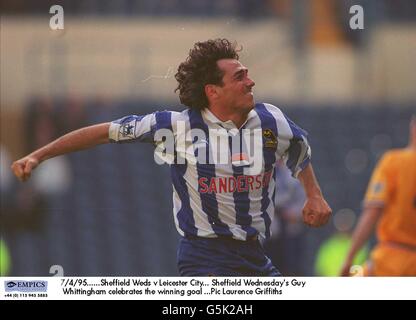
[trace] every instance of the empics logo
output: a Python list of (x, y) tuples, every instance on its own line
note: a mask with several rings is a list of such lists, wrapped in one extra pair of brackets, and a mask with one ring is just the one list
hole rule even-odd
[(47, 281), (21, 281), (15, 280), (17, 281), (4, 281), (4, 285), (6, 293), (7, 292), (15, 291), (26, 292), (47, 292), (47, 285), (48, 285)]

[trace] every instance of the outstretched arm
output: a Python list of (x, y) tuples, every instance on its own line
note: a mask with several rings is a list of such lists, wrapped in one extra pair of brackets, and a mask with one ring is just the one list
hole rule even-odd
[(350, 268), (353, 262), (353, 260), (356, 254), (361, 248), (366, 241), (367, 241), (371, 234), (375, 225), (380, 217), (383, 210), (381, 207), (366, 207), (363, 212), (355, 229), (352, 237), (352, 241), (351, 246), (341, 270), (341, 276), (350, 276)]
[(108, 134), (110, 123), (103, 123), (79, 129), (71, 132), (40, 148), (28, 155), (14, 162), (11, 167), (11, 168), (18, 179), (25, 182), (31, 176), (31, 172), (42, 162), (48, 159), (64, 154), (89, 148), (100, 144), (109, 143), (109, 134)]
[(303, 208), (303, 217), (304, 223), (310, 226), (317, 227), (324, 225), (328, 222), (332, 211), (322, 194), (321, 190), (317, 181), (311, 164), (309, 163), (306, 168), (305, 168), (299, 173), (298, 178), (301, 182), (304, 188), (306, 195), (306, 201)]

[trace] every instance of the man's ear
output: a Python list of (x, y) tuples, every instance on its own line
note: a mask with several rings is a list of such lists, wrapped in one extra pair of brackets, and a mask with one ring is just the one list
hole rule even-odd
[(214, 99), (218, 97), (217, 86), (213, 84), (206, 84), (204, 88), (205, 92), (206, 95), (208, 99)]

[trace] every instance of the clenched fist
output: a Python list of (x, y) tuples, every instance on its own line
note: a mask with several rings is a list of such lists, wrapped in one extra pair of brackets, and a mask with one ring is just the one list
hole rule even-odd
[(304, 223), (312, 227), (317, 227), (325, 225), (328, 221), (331, 215), (332, 211), (328, 204), (323, 197), (319, 196), (308, 198), (307, 199), (302, 211), (303, 215), (303, 219)]
[(21, 181), (26, 181), (31, 176), (31, 172), (39, 165), (39, 161), (38, 159), (30, 155), (25, 157), (14, 162), (11, 166), (11, 168), (16, 177)]

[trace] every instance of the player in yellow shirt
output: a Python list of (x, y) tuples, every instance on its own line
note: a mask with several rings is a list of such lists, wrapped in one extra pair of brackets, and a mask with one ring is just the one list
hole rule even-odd
[(378, 164), (374, 171), (366, 193), (363, 205), (364, 210), (354, 232), (350, 249), (341, 271), (341, 275), (346, 276), (350, 275), (350, 268), (354, 257), (358, 251), (367, 240), (376, 224), (378, 242), (371, 254), (371, 258), (364, 267), (364, 276), (416, 276), (416, 114), (414, 114), (410, 124), (410, 132), (409, 147), (402, 149), (397, 149), (386, 152)]

